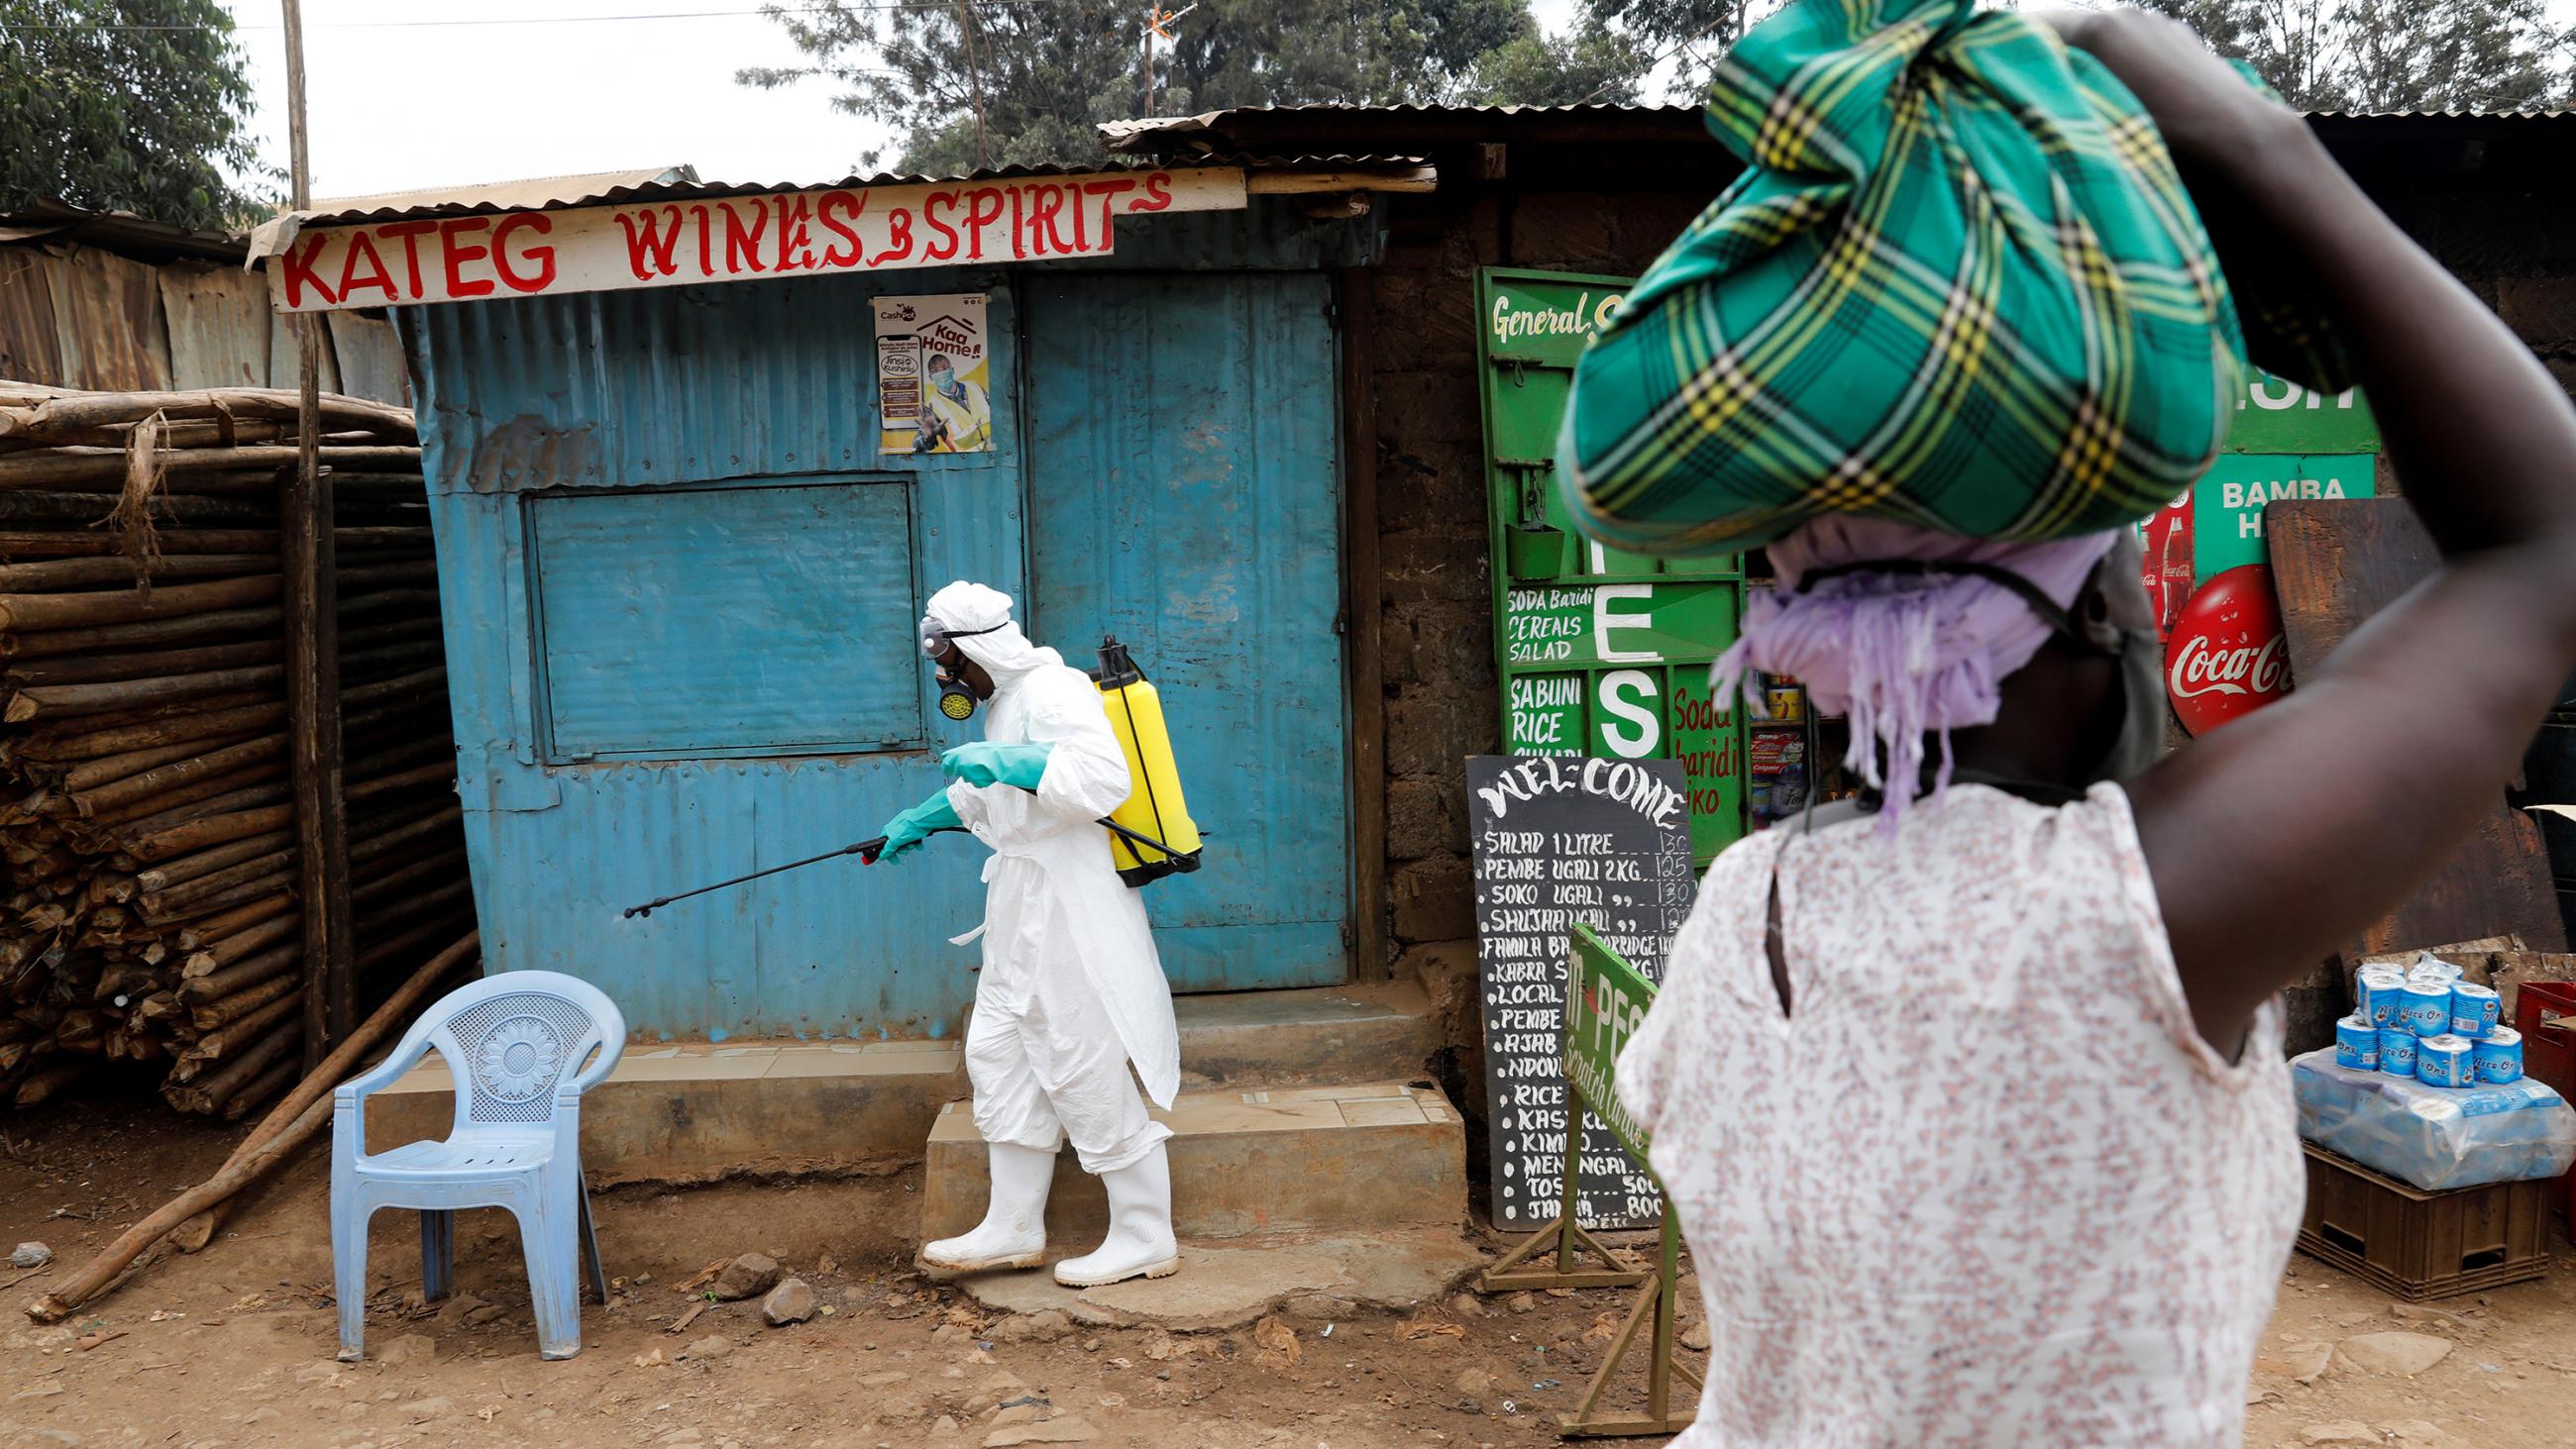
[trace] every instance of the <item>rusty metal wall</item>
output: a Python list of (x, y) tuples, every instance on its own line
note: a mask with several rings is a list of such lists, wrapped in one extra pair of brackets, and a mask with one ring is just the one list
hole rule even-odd
[[(183, 259), (149, 264), (95, 248), (57, 243), (0, 245), (0, 379), (111, 392), (235, 386), (292, 387), (296, 382), (292, 335), (271, 313), (261, 276), (225, 264)], [(399, 341), (389, 319), (344, 312), (332, 315), (323, 352), (323, 390), (407, 406), (411, 402)]]

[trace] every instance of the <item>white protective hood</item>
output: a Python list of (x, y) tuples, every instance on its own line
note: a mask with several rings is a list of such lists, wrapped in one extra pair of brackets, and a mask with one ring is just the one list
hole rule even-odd
[(1053, 746), (1036, 794), (1011, 785), (978, 787), (957, 781), (948, 792), (962, 822), (995, 853), (983, 873), (988, 889), (982, 945), (985, 965), (979, 992), (1027, 981), (1038, 971), (1078, 970), (1098, 994), (1151, 1101), (1168, 1109), (1179, 1083), (1177, 1032), (1170, 995), (1141, 900), (1117, 875), (1107, 832), (1096, 823), (1123, 803), (1131, 790), (1131, 776), (1094, 682), (1051, 649), (1034, 646), (1010, 618), (1010, 596), (961, 580), (931, 598), (924, 627), (955, 633), (957, 646), (992, 677), (997, 692), (985, 709), (985, 738), (996, 743), (1044, 743)]

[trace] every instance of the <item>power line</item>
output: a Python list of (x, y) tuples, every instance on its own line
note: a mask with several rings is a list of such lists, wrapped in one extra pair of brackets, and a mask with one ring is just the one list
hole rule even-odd
[[(306, 25), (306, 31), (490, 27), (641, 22), (821, 14), (839, 11), (874, 12), (949, 11), (955, 6), (947, 0), (852, 0), (840, 5), (806, 5), (679, 12), (645, 12), (584, 16), (554, 16), (333, 22)], [(146, 32), (271, 31), (282, 29), (279, 24), (259, 23), (235, 25), (95, 22), (12, 22), (13, 27), (33, 30)], [(976, 0), (977, 5), (1023, 7), (1080, 3), (1087, 9), (1099, 8), (1098, 0)]]

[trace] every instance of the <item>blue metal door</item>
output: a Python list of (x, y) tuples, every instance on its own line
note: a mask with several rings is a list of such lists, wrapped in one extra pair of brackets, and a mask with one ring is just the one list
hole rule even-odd
[(1126, 641), (1161, 693), (1191, 811), (1209, 838), (1201, 871), (1151, 885), (1145, 899), (1174, 989), (1204, 991), (1329, 984), (1347, 980), (1348, 883), (1346, 709), (1342, 647), (1337, 347), (1327, 278), (1315, 273), (1041, 275), (1025, 283), (1031, 615), (1041, 638), (1084, 667), (1104, 631)]

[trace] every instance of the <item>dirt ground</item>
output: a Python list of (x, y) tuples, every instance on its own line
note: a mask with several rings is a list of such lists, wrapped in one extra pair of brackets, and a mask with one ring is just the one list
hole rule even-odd
[[(336, 1364), (322, 1156), (311, 1153), (244, 1210), (205, 1254), (163, 1257), (63, 1327), (33, 1327), (16, 1307), (170, 1194), (212, 1171), (239, 1133), (175, 1121), (156, 1103), (90, 1101), (0, 1123), (0, 1247), (40, 1239), (59, 1255), (54, 1267), (24, 1274), (0, 1261), (0, 1449), (21, 1445), (323, 1445), (341, 1449), (498, 1444), (965, 1446), (1079, 1443), (1227, 1449), (1370, 1449), (1401, 1444), (1545, 1445), (1583, 1388), (1627, 1299), (1617, 1289), (1534, 1296), (1523, 1305), (1463, 1299), (1346, 1319), (1285, 1313), (1252, 1329), (1177, 1336), (1146, 1328), (1030, 1332), (1033, 1320), (994, 1316), (907, 1271), (918, 1180), (911, 1174), (604, 1193), (599, 1228), (618, 1287), (608, 1308), (585, 1307), (583, 1354), (566, 1363), (537, 1360), (515, 1235), (496, 1213), (458, 1221), (459, 1301), (419, 1305), (417, 1235), (407, 1214), (381, 1214), (373, 1250), (366, 1364)], [(2562, 1241), (2547, 1280), (2413, 1309), (2310, 1259), (2294, 1260), (2250, 1395), (2251, 1445), (2389, 1444), (2497, 1449), (2576, 1444), (2576, 1257)], [(677, 1333), (685, 1281), (713, 1260), (764, 1251), (813, 1286), (824, 1314), (784, 1329), (766, 1327), (753, 1301), (714, 1305)], [(2381, 1332), (2422, 1334), (2450, 1347), (2418, 1377), (2371, 1370), (2331, 1346)]]

